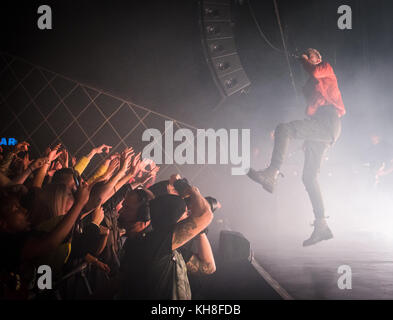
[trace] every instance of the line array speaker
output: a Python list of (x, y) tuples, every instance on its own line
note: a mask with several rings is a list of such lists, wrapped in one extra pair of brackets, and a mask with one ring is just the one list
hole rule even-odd
[(208, 63), (214, 79), (221, 93), (225, 96), (230, 96), (238, 92), (243, 92), (251, 84), (245, 71), (242, 66), (237, 50), (234, 37), (233, 26), (231, 19), (231, 0), (201, 0), (201, 17), (202, 41), (204, 45), (205, 53)]

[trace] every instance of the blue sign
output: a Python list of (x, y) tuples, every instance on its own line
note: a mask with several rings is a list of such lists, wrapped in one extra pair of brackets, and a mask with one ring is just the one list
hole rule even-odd
[(4, 137), (2, 137), (0, 141), (0, 146), (8, 146), (6, 145), (11, 146), (13, 146), (17, 144), (17, 140), (14, 138), (8, 138), (8, 139)]

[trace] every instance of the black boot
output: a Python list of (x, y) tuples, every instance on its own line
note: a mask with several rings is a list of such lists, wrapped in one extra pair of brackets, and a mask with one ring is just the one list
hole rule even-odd
[(267, 191), (273, 194), (277, 179), (280, 173), (279, 170), (276, 169), (272, 167), (269, 167), (264, 170), (260, 171), (257, 171), (251, 168), (250, 169), (247, 175), (251, 179), (256, 182), (262, 185), (263, 188)]
[(321, 219), (316, 219), (313, 225), (314, 226), (314, 230), (311, 235), (310, 238), (304, 241), (303, 244), (304, 247), (313, 245), (319, 242), (324, 240), (328, 240), (333, 238), (333, 235), (331, 231), (326, 222), (325, 218), (319, 218)]

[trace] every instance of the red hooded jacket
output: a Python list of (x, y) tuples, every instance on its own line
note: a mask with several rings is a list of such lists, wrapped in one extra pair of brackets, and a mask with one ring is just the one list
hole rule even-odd
[(303, 89), (304, 94), (307, 102), (307, 108), (306, 113), (311, 116), (314, 115), (318, 108), (325, 105), (334, 105), (337, 110), (339, 117), (342, 117), (346, 112), (340, 90), (339, 90), (336, 76), (330, 64), (326, 62), (322, 62), (316, 66), (303, 59), (303, 64), (306, 71), (310, 74), (310, 78)]

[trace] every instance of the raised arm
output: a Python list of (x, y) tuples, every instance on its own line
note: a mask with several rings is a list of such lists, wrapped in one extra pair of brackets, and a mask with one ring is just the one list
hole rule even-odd
[(22, 251), (22, 259), (29, 260), (46, 254), (59, 246), (70, 232), (78, 217), (81, 211), (87, 202), (89, 198), (90, 189), (85, 183), (77, 190), (76, 196), (75, 203), (69, 212), (65, 215), (63, 219), (50, 233), (43, 237), (35, 237), (28, 240)]
[(30, 145), (26, 142), (25, 141), (18, 143), (13, 149), (8, 152), (0, 162), (0, 172), (5, 174), (6, 175), (10, 165), (14, 159), (16, 155), (20, 152), (27, 152)]
[(38, 158), (40, 159), (36, 159), (32, 164), (28, 166), (26, 170), (25, 170), (19, 175), (11, 181), (10, 181), (9, 185), (12, 185), (23, 184), (28, 177), (37, 169), (40, 168), (48, 162), (48, 158)]
[(15, 153), (11, 151), (7, 153), (6, 154), (4, 157), (0, 162), (0, 173), (6, 174), (9, 168), (9, 167), (13, 160), (15, 156)]
[[(118, 181), (124, 176), (128, 166), (131, 159), (131, 155), (127, 156), (122, 152), (120, 164), (120, 169), (106, 182), (94, 191), (90, 198), (89, 202), (86, 206), (86, 210), (91, 211), (89, 210), (94, 209), (101, 204), (104, 203), (116, 192), (115, 187)], [(114, 161), (118, 161), (118, 159), (114, 159)], [(111, 164), (109, 170), (107, 171), (111, 170)]]
[(105, 175), (107, 172), (111, 161), (110, 159), (106, 159), (100, 166), (96, 171), (88, 180), (88, 184), (91, 184), (102, 179)]
[(102, 203), (106, 202), (116, 191), (115, 187), (121, 178), (123, 178), (126, 173), (129, 164), (131, 160), (131, 156), (127, 156), (124, 154), (122, 154), (120, 160), (120, 167), (116, 174), (113, 175), (104, 186), (101, 191), (100, 196), (102, 200)]
[(45, 177), (48, 170), (50, 166), (52, 161), (53, 161), (59, 157), (62, 151), (58, 151), (60, 147), (60, 144), (59, 144), (52, 150), (48, 148), (48, 157), (46, 161), (43, 166), (41, 166), (34, 178), (33, 183), (33, 187), (36, 187), (41, 188)]
[(93, 157), (97, 154), (101, 154), (102, 152), (109, 153), (111, 146), (109, 146), (104, 144), (100, 146), (92, 149), (87, 155), (82, 157), (76, 164), (74, 168), (74, 170), (75, 170), (81, 175), (88, 165)]
[(197, 254), (192, 255), (190, 259), (187, 263), (188, 272), (193, 273), (211, 274), (215, 272), (216, 268), (214, 256), (211, 247), (210, 243), (207, 237), (206, 233), (201, 233), (194, 240), (198, 246), (198, 250)]
[(208, 203), (200, 193), (196, 187), (190, 187), (186, 192), (187, 195), (190, 195), (190, 207), (191, 213), (189, 217), (177, 223), (174, 230), (173, 234), (172, 243), (172, 251), (180, 247), (200, 233), (203, 230), (210, 224), (213, 218), (213, 214), (210, 207)]
[(153, 162), (149, 163), (151, 169), (145, 170), (147, 165), (145, 160), (140, 160), (140, 152), (134, 159), (131, 164), (131, 167), (129, 171), (123, 178), (119, 180), (114, 189), (118, 190), (123, 187), (128, 182), (134, 190), (139, 187), (146, 187), (147, 184), (155, 180), (157, 174), (160, 168)]

